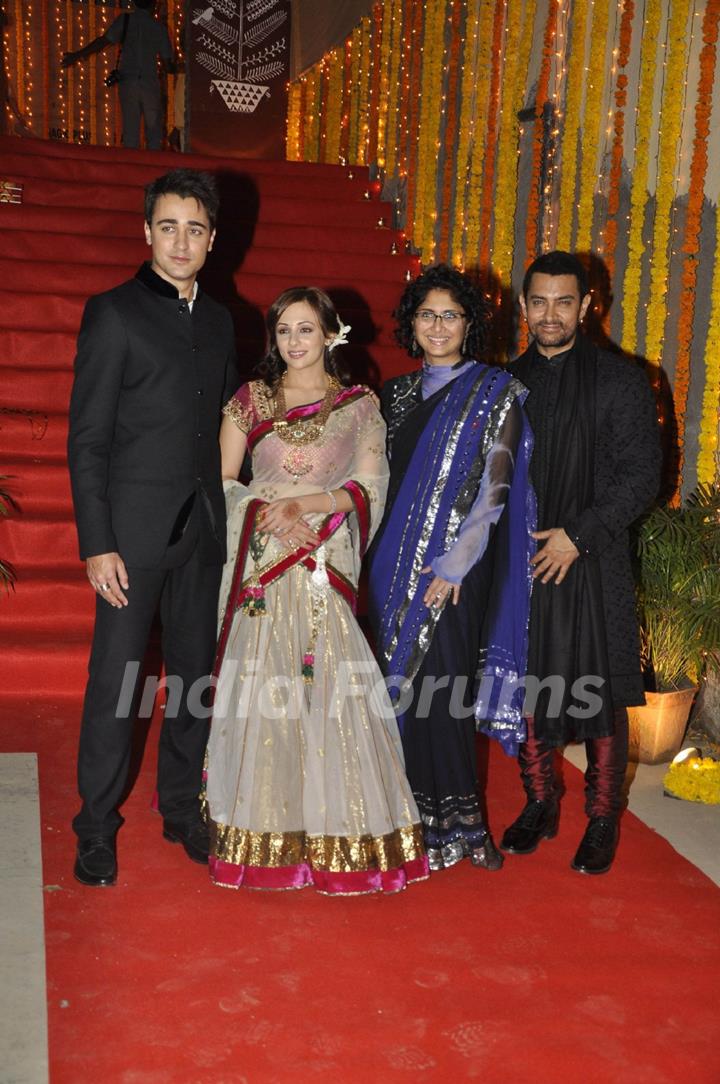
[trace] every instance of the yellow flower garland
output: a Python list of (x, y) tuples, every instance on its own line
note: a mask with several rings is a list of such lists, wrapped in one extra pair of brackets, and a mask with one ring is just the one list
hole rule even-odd
[(421, 251), (424, 262), (431, 262), (434, 237), (434, 216), (429, 205), (434, 207), (437, 176), (437, 155), (435, 146), (439, 124), (441, 88), (438, 84), (438, 75), (442, 76), (442, 54), (443, 32), (438, 33), (438, 15), (442, 23), (444, 16), (444, 0), (428, 0), (425, 10), (425, 22), (418, 145), (417, 178), (413, 216), (413, 241)]
[(637, 320), (644, 249), (643, 230), (648, 191), (649, 143), (654, 114), (654, 92), (656, 76), (656, 51), (661, 19), (661, 0), (646, 0), (640, 67), (630, 207), (630, 225), (628, 241), (628, 259), (621, 295), (623, 299), (623, 324), (622, 347), (629, 355), (637, 351)]
[(349, 129), (348, 162), (355, 164), (359, 163), (358, 151), (359, 108), (360, 98), (359, 76), (361, 59), (362, 33), (362, 26), (356, 26), (353, 31), (351, 37), (352, 42), (351, 63), (351, 84), (349, 90)]
[(366, 16), (361, 21), (361, 54), (360, 59), (358, 113), (357, 140), (357, 153), (356, 162), (367, 165), (367, 142), (369, 122), (370, 67), (372, 36), (372, 25), (370, 17)]
[(666, 301), (669, 264), (669, 248), (672, 206), (675, 195), (678, 150), (682, 129), (683, 97), (679, 90), (684, 82), (687, 50), (686, 30), (691, 0), (672, 0), (669, 15), (669, 47), (667, 54), (665, 80), (661, 110), (661, 131), (659, 137), (659, 156), (652, 252), (650, 295), (647, 316), (645, 355), (654, 365), (660, 365), (667, 314)]
[(663, 787), (667, 792), (676, 797), (705, 804), (720, 804), (720, 762), (708, 757), (689, 757), (678, 764), (671, 764), (663, 780)]
[(606, 49), (609, 19), (610, 0), (594, 0), (589, 54), (590, 60), (582, 126), (582, 153), (580, 171), (580, 191), (578, 205), (578, 222), (575, 248), (582, 252), (590, 251), (592, 244), (592, 229), (594, 214), (594, 197), (598, 174), (598, 160), (601, 140), (606, 124), (602, 114), (605, 85), (606, 66), (603, 62)]
[(340, 154), (340, 144), (343, 98), (343, 72), (344, 56), (341, 50), (336, 49), (330, 54), (327, 71), (328, 86), (327, 107), (325, 122), (325, 132), (326, 136), (323, 154), (324, 161), (331, 163), (337, 162)]
[(498, 158), (495, 190), (496, 194), (492, 254), (493, 268), (504, 285), (509, 284), (512, 273), (515, 221), (517, 207), (518, 153), (517, 115), (522, 106), (527, 72), (533, 43), (536, 6), (535, 0), (508, 0), (507, 25), (508, 29), (503, 60), (503, 93), (498, 146)]
[(286, 159), (292, 161), (297, 161), (301, 160), (300, 147), (300, 136), (302, 101), (302, 85), (299, 81), (290, 84), (288, 94), (288, 106), (286, 140)]
[(704, 350), (705, 376), (699, 438), (699, 448), (697, 464), (697, 475), (698, 483), (709, 485), (715, 481), (717, 473), (718, 433), (718, 405), (720, 401), (720, 210), (716, 214), (715, 257), (711, 292), (710, 317), (707, 337)]
[(573, 36), (567, 73), (565, 112), (562, 141), (562, 166), (560, 187), (557, 247), (566, 250), (571, 248), (577, 184), (577, 148), (581, 116), (585, 62), (585, 43), (588, 14), (588, 0), (576, 0), (572, 13)]
[[(479, 36), (474, 103), (474, 135), (471, 153), (469, 178), (464, 177), (466, 206), (465, 215), (465, 236), (461, 263), (473, 263), (477, 258), (480, 240), (480, 207), (482, 180), (486, 148), (485, 129), (480, 119), (487, 116), (491, 69), (493, 62), (491, 55), (493, 20), (495, 0), (481, 0), (479, 16)], [(500, 58), (494, 58), (494, 63), (500, 63)]]

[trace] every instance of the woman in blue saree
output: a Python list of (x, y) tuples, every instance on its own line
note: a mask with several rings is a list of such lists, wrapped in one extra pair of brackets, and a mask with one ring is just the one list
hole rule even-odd
[(535, 509), (527, 472), (533, 439), (522, 406), (527, 390), (509, 373), (481, 362), (488, 310), (480, 292), (465, 275), (446, 265), (430, 267), (406, 288), (397, 311), (397, 339), (412, 358), (421, 359), (421, 368), (387, 382), (382, 393), (391, 471), (387, 507), (370, 557), (369, 606), (380, 662), (390, 686), (394, 687), (408, 778), (420, 813), (431, 870), (451, 866), (467, 855), (476, 866), (497, 870), (503, 863), (484, 821), (477, 766), (476, 727), (499, 739), (507, 753), (515, 754), (524, 736), (521, 683), (525, 672)]

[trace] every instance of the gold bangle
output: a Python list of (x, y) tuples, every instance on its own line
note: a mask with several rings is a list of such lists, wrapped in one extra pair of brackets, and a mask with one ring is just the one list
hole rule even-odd
[(324, 491), (329, 497), (331, 502), (330, 515), (334, 515), (337, 510), (337, 501), (334, 492), (328, 489)]

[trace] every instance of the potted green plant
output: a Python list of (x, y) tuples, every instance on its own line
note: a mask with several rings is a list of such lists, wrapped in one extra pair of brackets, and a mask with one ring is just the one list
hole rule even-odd
[(646, 763), (670, 761), (680, 748), (692, 703), (708, 653), (720, 649), (720, 487), (701, 486), (679, 507), (661, 505), (652, 510), (641, 523), (638, 534), (638, 563), (642, 658), (649, 685), (646, 707), (630, 709), (631, 755)]
[[(8, 481), (8, 476), (0, 475), (0, 518), (8, 516), (16, 507), (14, 499), (6, 490), (1, 487), (1, 483)], [(17, 578), (15, 570), (10, 563), (0, 559), (0, 585), (4, 586), (7, 591), (13, 588)]]

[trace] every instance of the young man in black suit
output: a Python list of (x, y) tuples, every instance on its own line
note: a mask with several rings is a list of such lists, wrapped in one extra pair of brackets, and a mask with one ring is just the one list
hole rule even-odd
[(505, 833), (500, 846), (511, 853), (526, 854), (557, 832), (559, 794), (553, 764), (555, 749), (571, 741), (585, 741), (587, 751), (586, 794), (587, 829), (571, 864), (574, 870), (588, 874), (605, 874), (614, 860), (628, 749), (628, 706), (644, 703), (633, 578), (630, 565), (629, 526), (654, 501), (660, 481), (661, 453), (654, 399), (646, 375), (629, 360), (598, 348), (580, 333), (580, 324), (591, 302), (585, 269), (576, 256), (558, 250), (538, 257), (527, 270), (519, 303), (533, 340), (528, 350), (509, 368), (530, 390), (525, 406), (536, 438), (530, 472), (538, 501), (538, 550), (534, 560), (528, 674), (545, 685), (528, 711), (528, 741), (521, 747), (519, 761), (528, 804)]
[(127, 783), (139, 675), (154, 615), (160, 609), (165, 669), (182, 690), (175, 712), (167, 711), (160, 734), (157, 786), (166, 839), (182, 843), (191, 860), (207, 861), (207, 834), (198, 803), (208, 722), (196, 695), (207, 684), (214, 652), (218, 590), (225, 553), (225, 512), (218, 440), (221, 407), (237, 386), (234, 337), (230, 314), (203, 292), (195, 279), (214, 243), (219, 196), (211, 175), (181, 168), (157, 179), (145, 189), (145, 236), (153, 255), (128, 282), (88, 300), (79, 335), (70, 412), (68, 455), (81, 557), (98, 600), (80, 738), (78, 776), (82, 807), (72, 824), (79, 840), (74, 875), (83, 885), (112, 886), (117, 879), (116, 834), (122, 820), (117, 808)]

